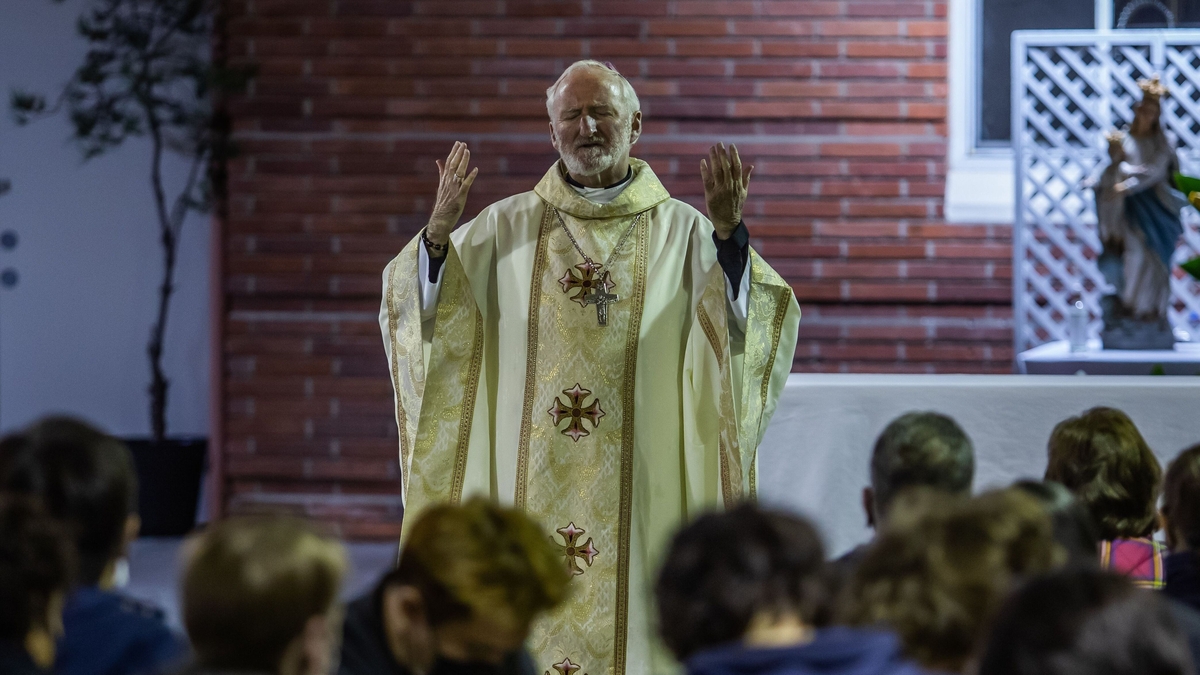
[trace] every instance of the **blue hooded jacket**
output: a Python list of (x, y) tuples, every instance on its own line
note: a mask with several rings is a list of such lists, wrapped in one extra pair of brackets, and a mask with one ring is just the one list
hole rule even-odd
[(167, 627), (162, 611), (117, 593), (92, 587), (82, 587), (75, 590), (68, 599), (63, 612), (64, 633), (59, 642), (54, 670), (57, 675), (139, 675), (158, 672), (179, 662), (188, 655), (186, 642)]
[(777, 648), (752, 648), (739, 643), (719, 647), (696, 654), (685, 663), (689, 675), (920, 675), (924, 672), (915, 663), (904, 658), (897, 639), (889, 633), (839, 627), (817, 630), (812, 642), (800, 646)]

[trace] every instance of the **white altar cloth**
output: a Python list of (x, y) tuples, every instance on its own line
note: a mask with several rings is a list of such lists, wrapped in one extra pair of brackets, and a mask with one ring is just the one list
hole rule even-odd
[(1107, 405), (1127, 411), (1165, 467), (1180, 450), (1200, 441), (1200, 377), (983, 375), (918, 375), (792, 374), (759, 451), (758, 481), (760, 502), (797, 510), (817, 523), (832, 557), (870, 539), (861, 503), (861, 490), (868, 482), (869, 457), (875, 438), (892, 418), (911, 410), (934, 410), (954, 417), (972, 438), (976, 451), (976, 489), (1001, 486), (1023, 477), (1040, 478), (1044, 472), (1047, 439), (1056, 422), (1094, 406)]

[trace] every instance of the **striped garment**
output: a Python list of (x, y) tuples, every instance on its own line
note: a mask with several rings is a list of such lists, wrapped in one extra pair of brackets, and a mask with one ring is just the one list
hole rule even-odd
[(1166, 552), (1165, 544), (1143, 537), (1130, 539), (1119, 539), (1101, 542), (1100, 551), (1100, 560), (1102, 568), (1111, 570), (1129, 577), (1137, 587), (1159, 590), (1165, 587), (1166, 580), (1163, 559)]

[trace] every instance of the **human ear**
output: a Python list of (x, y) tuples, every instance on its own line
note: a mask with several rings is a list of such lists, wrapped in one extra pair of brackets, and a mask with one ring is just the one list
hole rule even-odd
[(391, 653), (413, 673), (425, 673), (431, 667), (434, 659), (434, 640), (429, 625), (424, 601), (418, 589), (408, 585), (388, 585), (384, 591), (381, 604), (385, 636)]
[(867, 520), (867, 526), (873, 528), (877, 527), (875, 496), (872, 487), (864, 487), (862, 493), (862, 504)]
[(636, 143), (640, 136), (642, 128), (642, 113), (639, 111), (635, 111), (632, 117), (631, 126), (630, 141), (631, 145)]
[(132, 513), (127, 516), (124, 526), (122, 548), (122, 554), (126, 551), (128, 547), (139, 535), (142, 522), (138, 514)]

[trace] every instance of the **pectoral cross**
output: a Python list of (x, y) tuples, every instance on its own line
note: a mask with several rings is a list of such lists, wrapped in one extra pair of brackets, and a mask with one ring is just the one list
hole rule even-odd
[(585, 305), (596, 305), (598, 325), (602, 327), (607, 326), (608, 310), (608, 304), (617, 302), (620, 299), (617, 295), (609, 293), (603, 288), (596, 288), (584, 296), (583, 301)]

